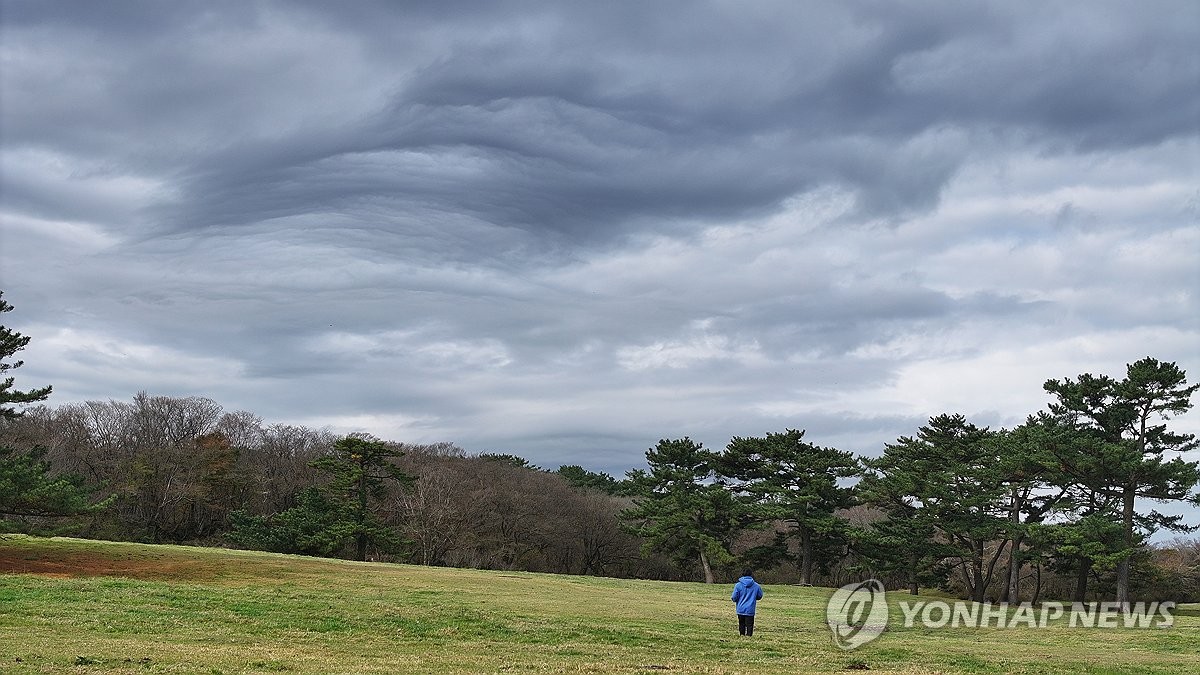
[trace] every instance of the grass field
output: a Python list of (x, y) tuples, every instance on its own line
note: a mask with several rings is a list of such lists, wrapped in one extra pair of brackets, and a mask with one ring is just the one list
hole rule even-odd
[(1030, 628), (1000, 629), (908, 629), (892, 624), (878, 640), (850, 653), (836, 648), (824, 623), (825, 602), (831, 589), (766, 586), (753, 639), (739, 637), (728, 594), (731, 586), (657, 582), (349, 562), (230, 550), (0, 536), (0, 673), (355, 673), (578, 672), (783, 673), (834, 672), (865, 668), (877, 673), (1200, 673), (1200, 607), (1179, 610), (1170, 629)]

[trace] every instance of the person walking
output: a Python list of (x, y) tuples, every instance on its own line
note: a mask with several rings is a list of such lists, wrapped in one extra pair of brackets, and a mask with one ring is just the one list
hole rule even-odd
[(754, 620), (757, 601), (763, 598), (763, 592), (761, 586), (754, 580), (752, 570), (746, 569), (734, 587), (731, 598), (734, 603), (739, 625), (739, 634), (745, 636), (752, 636), (754, 627)]

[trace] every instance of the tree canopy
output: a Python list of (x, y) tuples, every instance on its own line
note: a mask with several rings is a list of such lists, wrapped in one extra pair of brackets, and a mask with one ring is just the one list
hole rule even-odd
[(735, 528), (737, 505), (728, 491), (714, 482), (716, 455), (701, 444), (686, 437), (679, 439), (663, 439), (645, 453), (650, 471), (634, 470), (628, 475), (635, 488), (635, 506), (621, 514), (636, 534), (645, 539), (645, 550), (669, 552), (679, 563), (690, 559), (698, 562), (705, 581), (712, 584), (715, 578), (712, 566), (732, 560), (729, 548)]
[(801, 584), (811, 584), (814, 565), (825, 569), (832, 560), (840, 558), (848, 541), (848, 524), (837, 513), (856, 504), (853, 487), (839, 481), (859, 476), (861, 466), (853, 453), (815, 445), (804, 440), (804, 431), (790, 429), (780, 433), (769, 433), (762, 437), (734, 437), (717, 463), (723, 483), (743, 500), (748, 518), (761, 523), (782, 522), (786, 528), (776, 539), (774, 548), (779, 557), (787, 557), (789, 540), (796, 541)]
[[(51, 385), (24, 391), (13, 389), (15, 378), (7, 373), (22, 366), (24, 361), (19, 360), (8, 362), (12, 357), (27, 346), (31, 338), (13, 330), (6, 326), (0, 324), (0, 378), (0, 414), (1, 418), (14, 418), (21, 414), (20, 408), (14, 407), (44, 400), (52, 393)], [(0, 291), (0, 314), (12, 311), (13, 307), (3, 299), (3, 291)]]
[(395, 529), (384, 523), (378, 506), (388, 495), (388, 482), (406, 486), (414, 480), (392, 461), (406, 454), (395, 446), (366, 435), (350, 435), (337, 440), (328, 453), (309, 463), (328, 475), (330, 480), (324, 487), (312, 487), (301, 492), (296, 506), (269, 517), (255, 517), (240, 511), (233, 515), (236, 530), (232, 536), (240, 543), (285, 552), (331, 555), (347, 544), (353, 545), (354, 559), (364, 561), (371, 545), (388, 552), (396, 550), (402, 542)]
[(1163, 501), (1199, 501), (1191, 492), (1200, 482), (1200, 462), (1188, 462), (1166, 453), (1183, 453), (1198, 447), (1195, 435), (1172, 432), (1165, 422), (1193, 407), (1190, 399), (1200, 385), (1187, 385), (1185, 371), (1174, 364), (1148, 357), (1127, 365), (1125, 378), (1121, 380), (1084, 373), (1076, 379), (1048, 380), (1043, 387), (1057, 398), (1049, 410), (1075, 429), (1082, 442), (1064, 463), (1098, 492), (1119, 501), (1124, 544), (1117, 570), (1116, 600), (1124, 606), (1129, 603), (1130, 558), (1139, 542), (1137, 526), (1188, 531), (1196, 528), (1183, 525), (1181, 516), (1168, 516), (1154, 512), (1138, 514), (1135, 501), (1140, 497)]

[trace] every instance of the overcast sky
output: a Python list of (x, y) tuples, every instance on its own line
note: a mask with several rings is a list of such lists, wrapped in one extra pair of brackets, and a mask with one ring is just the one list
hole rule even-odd
[[(52, 404), (153, 394), (205, 396), (266, 419), (414, 442), (450, 440), (473, 452), (511, 452), (550, 468), (572, 463), (621, 474), (660, 438), (686, 435), (720, 449), (733, 437), (801, 427), (811, 441), (871, 455), (942, 412), (961, 412), (980, 425), (1012, 427), (1047, 404), (1043, 381), (1088, 372), (1123, 377), (1125, 365), (1147, 355), (1177, 363), (1200, 381), (1200, 2), (491, 2), (3, 2), (0, 42), (0, 290), (16, 309), (3, 320), (32, 338), (17, 387), (54, 384)], [(1180, 431), (1200, 431), (1200, 411), (1174, 421)]]

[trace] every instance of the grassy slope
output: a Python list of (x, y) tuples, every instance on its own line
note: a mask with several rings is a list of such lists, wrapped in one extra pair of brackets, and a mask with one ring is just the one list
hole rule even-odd
[(188, 672), (211, 673), (270, 672), (355, 673), (434, 672), (694, 672), (715, 673), (834, 672), (861, 659), (873, 672), (1200, 673), (1200, 610), (1179, 612), (1173, 629), (904, 629), (893, 624), (879, 640), (850, 654), (834, 647), (823, 621), (827, 589), (768, 586), (753, 639), (739, 638), (728, 595), (730, 587), (347, 562), (242, 551), (0, 536), (0, 672)]

